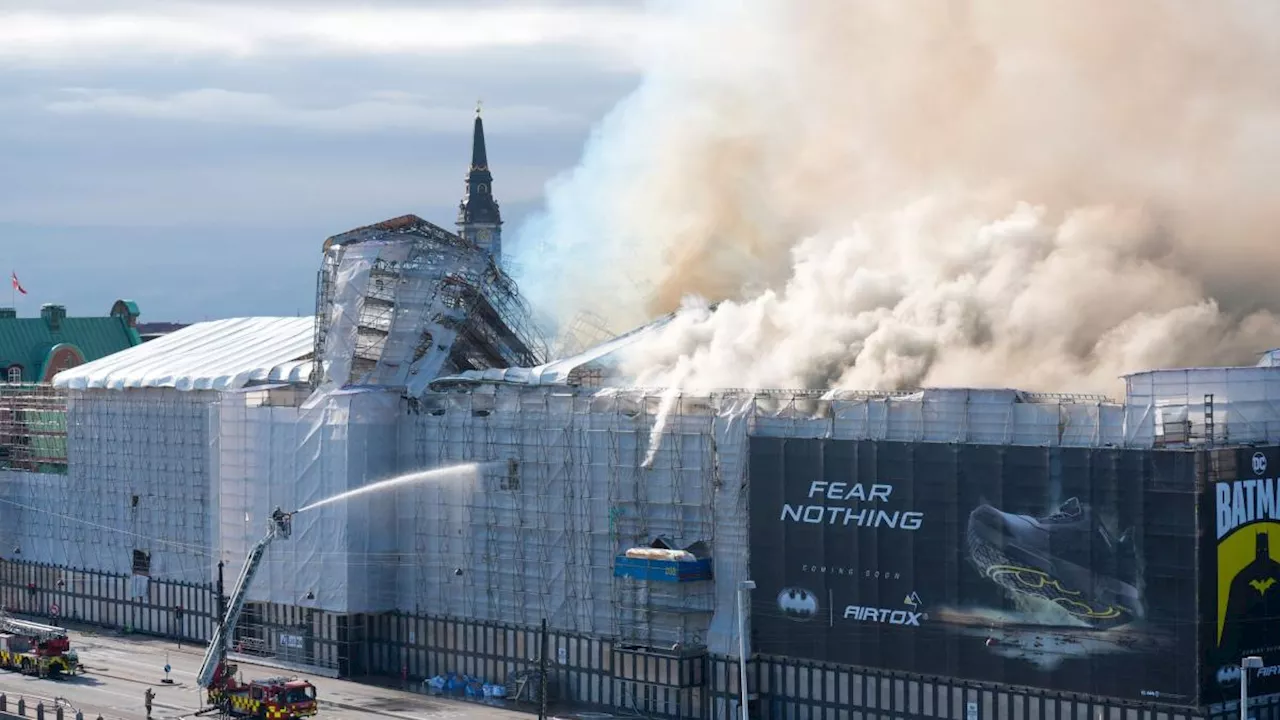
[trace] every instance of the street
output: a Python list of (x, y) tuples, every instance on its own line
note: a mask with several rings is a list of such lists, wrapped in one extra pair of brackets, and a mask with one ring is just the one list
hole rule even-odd
[[(34, 717), (35, 704), (42, 701), (50, 714), (56, 701), (61, 703), (69, 720), (78, 709), (90, 720), (100, 714), (107, 720), (140, 720), (145, 717), (144, 694), (149, 686), (155, 693), (152, 716), (156, 720), (191, 718), (202, 706), (203, 695), (195, 684), (195, 676), (202, 659), (203, 647), (184, 644), (181, 650), (175, 642), (136, 636), (115, 635), (109, 631), (71, 630), (71, 641), (86, 669), (83, 675), (55, 681), (0, 670), (0, 689), (8, 698), (8, 709), (12, 713), (20, 696), (26, 700), (28, 717)], [(320, 677), (305, 676), (316, 686), (321, 704), (319, 718), (339, 720), (409, 719), (528, 720), (528, 715), (504, 709)], [(275, 669), (239, 663), (245, 677), (268, 677), (287, 673)], [(163, 683), (165, 663), (171, 665), (172, 684)]]

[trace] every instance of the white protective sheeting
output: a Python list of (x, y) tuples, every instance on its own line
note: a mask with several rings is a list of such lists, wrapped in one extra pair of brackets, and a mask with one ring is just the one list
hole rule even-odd
[(957, 389), (938, 388), (903, 394), (832, 391), (824, 395), (812, 394), (764, 393), (755, 398), (752, 434), (765, 436), (851, 439), (1049, 446), (1085, 446), (1120, 445), (1124, 436), (1124, 407), (1100, 397), (1078, 396), (1038, 396), (1011, 390)]
[(1200, 368), (1149, 371), (1126, 376), (1126, 444), (1134, 446), (1157, 444), (1165, 445), (1204, 442), (1211, 426), (1214, 444), (1269, 442), (1280, 442), (1280, 367), (1262, 365), (1254, 367)]
[(631, 345), (652, 334), (676, 317), (673, 313), (648, 324), (570, 357), (529, 368), (496, 368), (481, 370), (471, 370), (438, 379), (431, 385), (442, 387), (446, 385), (483, 383), (540, 386), (568, 385), (572, 371), (585, 366), (604, 362), (620, 350)]
[(326, 319), (325, 343), (322, 356), (316, 359), (321, 365), (322, 374), (321, 383), (324, 390), (344, 385), (349, 381), (359, 335), (360, 313), (370, 278), (370, 271), (382, 247), (378, 242), (331, 249), (326, 253), (326, 265), (336, 264), (332, 303)]
[(267, 382), (299, 385), (308, 383), (311, 377), (314, 363), (311, 359), (283, 363), (273, 366), (266, 380)]
[(406, 234), (387, 239), (332, 245), (326, 253), (324, 274), (331, 284), (331, 299), (320, 311), (326, 322), (322, 354), (323, 376), (319, 393), (350, 385), (371, 385), (407, 388), (410, 394), (419, 394), (443, 369), (462, 326), (482, 320), (469, 317), (469, 292), (484, 292), (480, 285), (489, 258), (465, 243), (443, 243), (429, 237)]
[(73, 390), (100, 389), (173, 388), (179, 390), (234, 390), (255, 382), (292, 380), (300, 368), (296, 363), (306, 358), (313, 350), (315, 321), (311, 318), (289, 317), (255, 317), (227, 319), (198, 323), (140, 345), (60, 373), (54, 379), (54, 386)]
[[(268, 515), (277, 507), (290, 512), (325, 498), (395, 474), (398, 394), (368, 391), (328, 394), (304, 408), (263, 404), (268, 392), (224, 393), (220, 416), (219, 511), (220, 541), (218, 556), (237, 572), (251, 546), (266, 533)], [(336, 612), (379, 612), (393, 609), (397, 565), (394, 561), (394, 493), (367, 495), (302, 513), (294, 517), (292, 537), (274, 542), (250, 591), (250, 600)]]
[[(502, 387), (493, 392), (425, 396), (420, 414), (404, 416), (401, 467), (434, 468), (469, 462), (485, 462), (474, 488), (455, 482), (426, 490), (405, 489), (397, 503), (402, 581), (398, 606), (404, 609), (531, 625), (546, 617), (552, 627), (659, 647), (707, 642), (720, 585), (712, 583), (641, 583), (613, 576), (614, 556), (662, 537), (683, 548), (699, 540), (712, 544), (718, 577), (745, 577), (745, 520), (740, 491), (745, 471), (746, 419), (732, 408), (721, 415), (709, 400), (669, 406), (662, 445), (650, 453), (660, 398), (632, 392), (581, 393)], [(722, 626), (717, 642), (732, 642), (731, 622)], [(717, 529), (717, 517), (731, 524)], [(720, 442), (728, 455), (716, 453)]]
[(5, 523), (5, 536), (0, 557), (125, 574), (132, 572), (135, 550), (145, 554), (151, 578), (189, 582), (209, 582), (212, 578), (213, 519), (210, 448), (215, 411), (210, 394), (157, 390), (134, 391), (127, 402), (119, 393), (100, 391), (73, 392), (68, 399), (69, 474), (8, 473), (5, 481), (6, 512), (17, 514)]

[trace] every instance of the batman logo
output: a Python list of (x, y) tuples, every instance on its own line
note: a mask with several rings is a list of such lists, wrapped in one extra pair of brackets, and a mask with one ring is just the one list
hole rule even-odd
[(808, 621), (816, 617), (818, 610), (818, 604), (815, 595), (810, 591), (799, 588), (785, 588), (778, 593), (777, 603), (780, 610), (785, 617), (797, 621)]
[(1219, 668), (1217, 672), (1217, 680), (1220, 685), (1226, 686), (1234, 684), (1239, 682), (1241, 674), (1241, 667), (1234, 665), (1227, 665)]
[(1275, 578), (1260, 579), (1262, 580), (1257, 579), (1249, 581), (1249, 585), (1263, 595), (1277, 582)]

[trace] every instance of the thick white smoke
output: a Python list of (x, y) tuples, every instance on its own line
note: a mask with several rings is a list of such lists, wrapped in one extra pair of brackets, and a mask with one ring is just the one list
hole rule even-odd
[(1256, 353), (1280, 341), (1279, 251), (1273, 239), (1280, 229), (1280, 5), (1259, 0), (1189, 3), (1178, 0), (1022, 0), (701, 0), (654, 6), (664, 21), (642, 85), (600, 127), (579, 167), (549, 189), (548, 213), (525, 231), (517, 247), (533, 299), (565, 319), (589, 309), (623, 329), (685, 303), (683, 316), (627, 356), (625, 366), (643, 385), (896, 388), (926, 385), (997, 385), (1052, 390), (1114, 390), (1117, 374), (1149, 367), (1252, 362)]

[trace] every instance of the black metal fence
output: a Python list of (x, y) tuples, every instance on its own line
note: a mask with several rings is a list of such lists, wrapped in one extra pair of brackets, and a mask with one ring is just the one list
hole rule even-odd
[[(1236, 720), (1237, 708), (1230, 704), (1201, 713), (1189, 708), (1111, 701), (1095, 697), (946, 679), (766, 656), (756, 658), (748, 665), (751, 719), (762, 720)], [(430, 678), (448, 675), (506, 687), (508, 699), (474, 698), (512, 706), (511, 677), (530, 678), (542, 665), (543, 639), (539, 628), (406, 613), (343, 615), (274, 606), (259, 623), (276, 629), (264, 641), (281, 646), (305, 642), (304, 663), (335, 667), (341, 677), (379, 679), (419, 692), (431, 692)], [(607, 709), (673, 719), (737, 720), (739, 716), (738, 664), (736, 658), (691, 651), (641, 649), (586, 635), (549, 630), (545, 642), (548, 695), (559, 708)], [(210, 585), (135, 579), (129, 576), (16, 561), (0, 561), (0, 603), (19, 614), (77, 621), (159, 636), (207, 641), (216, 609), (215, 589)], [(1252, 720), (1280, 720), (1280, 697), (1258, 698), (1250, 713)], [(182, 620), (175, 618), (174, 607), (183, 606)]]
[(216, 598), (213, 585), (157, 580), (144, 576), (122, 575), (98, 571), (11, 560), (0, 560), (0, 605), (15, 614), (80, 622), (149, 635), (203, 642), (210, 637), (216, 614)]
[[(518, 705), (517, 694), (525, 707), (538, 695), (521, 693), (518, 678), (533, 678), (542, 666), (543, 641), (540, 628), (464, 620), (441, 616), (389, 613), (368, 617), (363, 640), (353, 647), (352, 674), (399, 678), (404, 686), (418, 692), (432, 692), (431, 678), (453, 676), (505, 687), (506, 700), (487, 699), (495, 704)], [(545, 637), (547, 693), (551, 703), (561, 708), (614, 709), (677, 719), (705, 717), (706, 708), (706, 653), (659, 652), (629, 647), (602, 638), (551, 630)]]
[[(773, 657), (758, 657), (748, 665), (748, 682), (751, 690), (750, 717), (761, 720), (1054, 720), (1193, 720), (1206, 717), (1192, 708), (1115, 701), (1098, 697), (920, 676)], [(739, 716), (737, 658), (711, 657), (709, 661), (709, 701), (707, 717), (716, 720), (734, 720)], [(1280, 720), (1280, 710), (1276, 716), (1258, 716), (1256, 720)], [(1211, 720), (1234, 720), (1229, 714)]]

